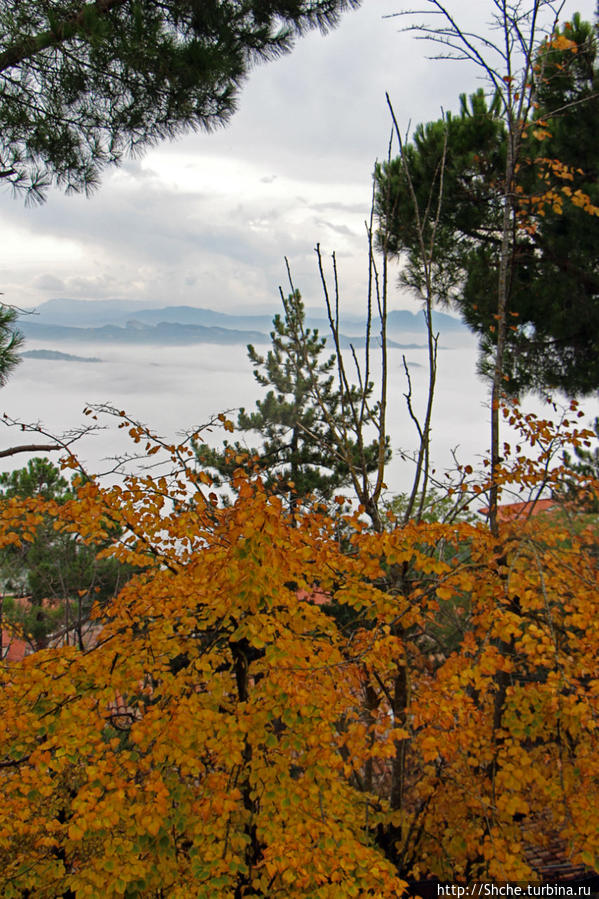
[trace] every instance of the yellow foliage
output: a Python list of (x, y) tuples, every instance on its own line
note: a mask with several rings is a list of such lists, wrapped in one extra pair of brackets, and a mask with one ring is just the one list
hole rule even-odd
[[(81, 485), (76, 500), (51, 508), (59, 525), (90, 538), (112, 522), (128, 537), (112, 547), (114, 555), (146, 566), (107, 608), (95, 612), (104, 627), (98, 644), (83, 654), (71, 647), (41, 652), (1, 669), (0, 712), (0, 850), (4, 897), (55, 897), (70, 888), (78, 896), (154, 895), (232, 897), (246, 894), (279, 897), (400, 896), (406, 876), (434, 874), (454, 880), (475, 864), (485, 876), (518, 879), (532, 876), (523, 851), (526, 843), (561, 836), (574, 856), (597, 858), (599, 654), (598, 578), (595, 535), (546, 516), (505, 523), (498, 539), (482, 524), (410, 524), (376, 535), (344, 515), (348, 543), (339, 542), (339, 521), (310, 509), (292, 519), (258, 480), (236, 471), (237, 500), (228, 508), (197, 501), (197, 475), (179, 471), (172, 479), (130, 478), (120, 486)], [(505, 484), (532, 484), (548, 475), (542, 452), (544, 442), (585, 440), (585, 432), (572, 426), (563, 431), (510, 410), (514, 425), (530, 431), (542, 454), (539, 465), (521, 455), (498, 473)], [(48, 508), (40, 501), (0, 509), (0, 539), (10, 543), (12, 528), (36, 521)]]

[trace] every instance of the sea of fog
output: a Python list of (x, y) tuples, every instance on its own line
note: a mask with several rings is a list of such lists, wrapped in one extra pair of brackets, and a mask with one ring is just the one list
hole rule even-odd
[[(26, 423), (39, 422), (48, 432), (61, 433), (90, 424), (82, 410), (89, 404), (107, 403), (121, 409), (170, 441), (184, 432), (202, 425), (219, 412), (227, 412), (234, 421), (237, 407), (251, 408), (264, 393), (253, 377), (244, 346), (201, 345), (170, 347), (68, 343), (52, 346), (28, 340), (26, 349), (54, 349), (80, 356), (100, 358), (100, 362), (53, 361), (25, 358), (0, 393), (0, 412)], [(432, 434), (432, 458), (438, 475), (454, 465), (451, 451), (456, 451), (460, 462), (479, 468), (489, 445), (489, 386), (476, 375), (477, 348), (475, 338), (465, 333), (441, 335)], [(386, 478), (391, 494), (409, 489), (413, 467), (400, 453), (412, 453), (417, 444), (415, 427), (408, 414), (405, 397), (407, 385), (402, 356), (405, 352), (412, 381), (414, 411), (423, 416), (428, 375), (425, 349), (389, 350), (388, 428), (394, 453)], [(77, 453), (90, 471), (104, 471), (112, 465), (107, 460), (135, 448), (110, 417), (99, 420), (106, 427), (88, 435), (78, 442)], [(2, 447), (31, 441), (31, 437), (14, 428), (3, 427)], [(28, 456), (18, 455), (2, 459), (3, 470), (10, 470), (25, 464)], [(538, 398), (525, 399), (526, 408), (548, 416), (548, 407)], [(204, 435), (211, 444), (218, 445), (226, 435), (217, 427)], [(599, 405), (596, 401), (585, 404), (589, 419), (599, 412)], [(422, 343), (422, 335), (404, 335), (405, 343)]]

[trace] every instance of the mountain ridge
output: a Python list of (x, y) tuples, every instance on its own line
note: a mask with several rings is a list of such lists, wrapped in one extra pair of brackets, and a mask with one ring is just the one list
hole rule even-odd
[[(27, 320), (19, 322), (18, 328), (25, 338), (41, 341), (53, 341), (60, 342), (85, 341), (116, 344), (148, 344), (164, 346), (203, 344), (244, 345), (252, 344), (258, 346), (271, 344), (270, 335), (257, 331), (246, 331), (237, 329), (166, 322), (150, 325), (134, 320), (129, 320), (125, 326), (108, 324), (95, 327), (77, 327), (61, 325), (47, 324)], [(365, 345), (365, 337), (351, 337), (341, 334), (340, 339), (341, 348), (347, 348), (351, 345), (357, 348)], [(395, 348), (412, 349), (423, 348), (421, 344), (400, 344), (389, 337), (387, 346)], [(371, 335), (371, 346), (380, 345), (379, 335)]]
[[(129, 319), (152, 325), (170, 324), (193, 325), (204, 327), (216, 327), (236, 331), (256, 331), (270, 333), (275, 312), (271, 314), (243, 314), (222, 312), (206, 307), (183, 305), (161, 306), (138, 301), (113, 299), (107, 300), (79, 300), (68, 298), (53, 298), (39, 305), (34, 313), (21, 316), (21, 323), (34, 320), (39, 324), (72, 327), (83, 327), (111, 325), (124, 326)], [(407, 310), (393, 310), (388, 313), (387, 324), (388, 331), (396, 336), (403, 331), (412, 334), (426, 332), (423, 312), (414, 313)], [(433, 322), (438, 331), (454, 331), (467, 330), (461, 320), (442, 312), (434, 311)], [(306, 310), (306, 325), (325, 336), (329, 329), (328, 322), (324, 316), (317, 316), (310, 310)], [(342, 317), (343, 330), (359, 328), (363, 332), (365, 324), (363, 316), (350, 313)]]

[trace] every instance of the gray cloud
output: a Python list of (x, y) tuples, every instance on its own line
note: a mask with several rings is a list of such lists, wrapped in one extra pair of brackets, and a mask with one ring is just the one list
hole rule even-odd
[[(314, 306), (322, 300), (314, 253), (315, 244), (321, 242), (326, 257), (336, 250), (345, 305), (356, 308), (363, 302), (367, 255), (363, 224), (369, 213), (374, 158), (386, 155), (390, 124), (384, 93), (390, 92), (401, 127), (439, 116), (441, 106), (455, 110), (460, 92), (477, 88), (476, 73), (466, 66), (426, 60), (427, 45), (399, 32), (404, 20), (382, 18), (397, 11), (397, 0), (365, 1), (360, 9), (344, 16), (338, 29), (323, 37), (317, 32), (300, 39), (290, 56), (256, 68), (242, 89), (238, 111), (227, 128), (212, 134), (190, 134), (105, 174), (101, 188), (89, 199), (52, 192), (43, 207), (26, 208), (6, 193), (0, 195), (0, 238), (6, 250), (0, 278), (9, 302), (33, 306), (53, 292), (88, 298), (114, 296), (247, 309), (277, 305), (277, 285), (285, 279), (284, 255), (289, 258), (297, 285)], [(483, 20), (490, 5), (457, 0), (450, 4), (473, 31)], [(593, 17), (593, 0), (578, 4), (584, 16)], [(409, 299), (396, 296), (394, 304), (409, 305)]]
[(44, 291), (49, 291), (55, 293), (60, 292), (64, 292), (66, 288), (63, 280), (51, 274), (44, 274), (35, 278), (33, 282), (33, 286), (38, 289)]

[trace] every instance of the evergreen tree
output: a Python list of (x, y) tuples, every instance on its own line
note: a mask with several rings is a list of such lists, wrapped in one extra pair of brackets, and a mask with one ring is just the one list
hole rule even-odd
[(226, 121), (234, 111), (238, 89), (254, 62), (271, 59), (290, 49), (295, 36), (316, 25), (323, 30), (335, 24), (342, 10), (358, 5), (359, 0), (120, 0), (52, 0), (5, 0), (0, 6), (0, 177), (15, 187), (22, 187), (39, 200), (50, 183), (56, 183), (73, 190), (94, 188), (103, 167), (164, 138), (172, 138), (188, 128), (212, 128)]
[[(563, 454), (563, 463), (567, 470), (572, 473), (575, 477), (565, 477), (563, 496), (585, 511), (595, 513), (599, 512), (599, 498), (596, 487), (599, 480), (599, 417), (595, 417), (593, 427), (598, 443), (587, 448), (579, 445), (573, 446), (574, 457), (566, 450)], [(594, 486), (589, 490), (589, 482)]]
[[(542, 45), (537, 56), (536, 109), (534, 120), (529, 126), (515, 188), (523, 227), (514, 235), (509, 284), (508, 311), (509, 325), (505, 370), (512, 391), (557, 387), (571, 395), (592, 392), (599, 387), (599, 221), (578, 198), (585, 194), (596, 208), (599, 204), (599, 157), (596, 136), (599, 119), (599, 71), (596, 64), (597, 41), (592, 26), (577, 15), (555, 36), (564, 40)], [(507, 133), (497, 98), (488, 103), (482, 90), (468, 98), (462, 95), (460, 114), (419, 126), (405, 152), (419, 203), (425, 209), (431, 184), (436, 181), (446, 133), (447, 149), (441, 216), (436, 237), (436, 282), (439, 300), (457, 306), (468, 325), (480, 335), (483, 372), (492, 364), (496, 339), (497, 287)], [(419, 287), (421, 275), (411, 199), (400, 158), (377, 168), (379, 219), (391, 251), (407, 261), (400, 278), (407, 287)], [(548, 185), (553, 186), (552, 201), (535, 205), (533, 200), (546, 194)], [(573, 40), (576, 53), (566, 44)]]
[[(240, 431), (258, 433), (263, 440), (260, 448), (249, 448), (239, 441), (231, 445), (226, 442), (224, 452), (201, 445), (196, 446), (197, 460), (202, 467), (215, 470), (218, 476), (228, 476), (241, 464), (261, 470), (268, 491), (289, 492), (292, 508), (300, 498), (313, 494), (325, 501), (350, 482), (349, 470), (352, 457), (357, 451), (356, 442), (347, 436), (350, 431), (347, 403), (335, 385), (335, 355), (323, 358), (327, 341), (316, 330), (305, 327), (305, 310), (299, 291), (294, 291), (283, 298), (284, 315), (274, 316), (271, 337), (272, 347), (266, 356), (261, 356), (252, 345), (248, 345), (248, 356), (254, 367), (253, 373), (257, 383), (268, 390), (264, 399), (258, 400), (254, 412), (240, 409), (237, 426)], [(370, 470), (376, 469), (378, 445), (373, 442), (366, 450)], [(357, 388), (351, 388), (353, 401), (357, 398)], [(372, 387), (370, 383), (366, 389), (369, 396)], [(340, 443), (341, 433), (346, 438)]]
[(4, 386), (9, 376), (21, 359), (18, 355), (18, 351), (23, 341), (22, 336), (15, 326), (17, 317), (16, 309), (0, 304), (0, 386)]
[(30, 459), (26, 467), (10, 472), (0, 473), (0, 491), (5, 498), (16, 497), (24, 499), (38, 496), (46, 500), (57, 499), (65, 500), (73, 497), (73, 492), (68, 483), (61, 473), (59, 468), (48, 460), (41, 457)]
[[(0, 569), (5, 589), (27, 594), (28, 602), (4, 607), (4, 616), (21, 627), (35, 649), (44, 646), (49, 635), (62, 627), (75, 630), (82, 646), (82, 630), (94, 601), (104, 603), (114, 596), (135, 571), (114, 558), (97, 559), (97, 555), (104, 545), (84, 543), (75, 533), (55, 530), (53, 517), (48, 516), (37, 528), (33, 535), (23, 533), (18, 544), (0, 550)], [(62, 505), (77, 496), (75, 487), (62, 476), (59, 468), (47, 459), (35, 457), (22, 469), (0, 474), (0, 502), (16, 498), (23, 500), (39, 497)]]

